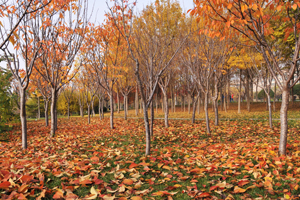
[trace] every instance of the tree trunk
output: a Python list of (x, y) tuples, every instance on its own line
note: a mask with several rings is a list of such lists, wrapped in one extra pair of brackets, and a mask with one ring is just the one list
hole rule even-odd
[(101, 98), (99, 96), (99, 117), (101, 121), (102, 119), (101, 106)]
[(135, 115), (138, 116), (139, 106), (138, 90), (138, 86), (136, 85), (135, 100)]
[(204, 105), (205, 111), (205, 115), (206, 121), (207, 133), (210, 134), (210, 127), (209, 123), (208, 108), (208, 91), (207, 91), (204, 93), (205, 97)]
[(156, 107), (156, 113), (158, 113), (158, 90), (157, 90), (155, 99)]
[(88, 124), (90, 124), (90, 103), (88, 106)]
[(153, 101), (152, 99), (150, 106), (150, 134), (152, 138), (153, 136), (153, 131), (154, 117), (154, 108)]
[(258, 79), (257, 77), (256, 88), (256, 102), (258, 102)]
[(190, 107), (191, 101), (191, 96), (192, 95), (188, 94), (188, 114), (190, 114), (190, 109), (191, 105)]
[(227, 98), (227, 109), (229, 109), (231, 95), (230, 92), (230, 76), (228, 72), (228, 74), (227, 77), (228, 75), (227, 82), (227, 97), (224, 98)]
[(250, 102), (251, 104), (250, 95), (250, 90), (249, 92), (250, 88), (249, 75), (249, 73), (247, 69), (246, 80), (246, 91), (247, 105), (247, 111), (250, 112)]
[(285, 86), (282, 91), (282, 102), (280, 112), (280, 116), (281, 130), (280, 134), (279, 151), (279, 155), (286, 155), (287, 135), (288, 133), (287, 113), (289, 101), (289, 90), (287, 86)]
[(40, 119), (40, 97), (38, 95), (38, 119)]
[(273, 109), (275, 113), (276, 109), (276, 82), (275, 80), (274, 92), (274, 96), (273, 101), (274, 99), (273, 105)]
[(112, 90), (110, 96), (109, 94), (110, 98), (110, 128), (113, 129), (114, 129), (113, 119), (114, 115), (114, 105), (113, 96), (113, 92)]
[(83, 117), (84, 117), (83, 105), (80, 105), (80, 116)]
[(164, 104), (165, 104), (164, 108), (165, 120), (165, 127), (167, 128), (169, 127), (168, 118), (169, 111), (168, 104), (168, 100), (167, 93), (166, 89), (162, 89), (163, 93)]
[(49, 100), (44, 99), (44, 103), (45, 113), (45, 125), (46, 127), (50, 124), (49, 123), (48, 120), (49, 122), (48, 117), (48, 112)]
[(238, 105), (238, 112), (240, 115), (241, 111), (241, 83), (242, 85), (241, 80), (241, 68), (240, 70), (239, 79), (240, 77), (239, 82), (239, 90)]
[(70, 101), (67, 102), (68, 106), (68, 110), (67, 113), (68, 115), (68, 119), (70, 119)]
[(128, 110), (127, 106), (127, 102), (128, 96), (126, 95), (124, 95), (124, 119), (127, 120), (127, 108)]
[(22, 88), (20, 88), (20, 118), (21, 122), (22, 138), (22, 147), (23, 149), (27, 149), (27, 127), (26, 110), (26, 98), (25, 94), (26, 90)]
[(271, 103), (271, 99), (270, 94), (267, 94), (268, 107), (269, 115), (269, 125), (271, 129), (273, 128), (272, 125), (272, 112)]
[(93, 97), (92, 96), (91, 105), (92, 113), (92, 117), (94, 117), (95, 116), (94, 103), (95, 98)]
[(143, 102), (144, 109), (142, 110), (144, 110), (143, 114), (144, 114), (145, 132), (146, 136), (146, 148), (145, 153), (146, 155), (150, 155), (151, 145), (151, 137), (149, 125), (148, 110), (147, 106), (146, 108), (146, 104), (147, 103)]
[(195, 114), (196, 112), (197, 102), (200, 102), (198, 100), (198, 96), (197, 96), (195, 101), (194, 97), (195, 96), (192, 97), (193, 107), (192, 120), (192, 124), (196, 123), (195, 122)]
[(118, 108), (117, 112), (120, 113), (120, 104), (119, 91), (117, 91), (117, 100)]
[(101, 109), (102, 119), (104, 119), (104, 98), (102, 98), (101, 103)]
[(50, 137), (54, 137), (55, 136), (56, 126), (56, 99), (57, 101), (56, 94), (57, 92), (55, 88), (52, 88), (51, 91), (52, 95), (51, 100), (51, 128)]
[(214, 106), (215, 120), (215, 125), (218, 126), (219, 125), (218, 110), (218, 98), (215, 98), (214, 101)]

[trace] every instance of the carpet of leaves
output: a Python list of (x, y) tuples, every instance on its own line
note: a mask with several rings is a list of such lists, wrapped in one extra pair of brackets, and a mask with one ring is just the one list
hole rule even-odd
[(116, 199), (204, 199), (298, 199), (300, 192), (299, 182), (300, 178), (300, 145), (299, 122), (295, 123), (290, 127), (289, 132), (287, 156), (277, 157), (280, 127), (277, 121), (273, 130), (268, 128), (267, 122), (253, 121), (221, 121), (219, 126), (212, 125), (212, 135), (205, 134), (205, 123), (201, 121), (191, 125), (190, 121), (176, 120), (170, 122), (170, 128), (165, 128), (161, 120), (155, 121), (151, 155), (145, 157), (145, 137), (143, 119), (137, 119), (115, 119), (115, 130), (109, 130), (109, 119), (100, 120), (94, 116), (91, 124), (86, 124), (87, 118), (60, 119), (57, 133), (54, 138), (49, 138), (49, 127), (44, 127), (44, 121), (31, 122), (28, 124), (29, 142), (27, 150), (21, 150), (20, 126), (9, 132), (10, 142), (0, 142), (0, 194), (3, 199), (103, 199), (109, 200)]

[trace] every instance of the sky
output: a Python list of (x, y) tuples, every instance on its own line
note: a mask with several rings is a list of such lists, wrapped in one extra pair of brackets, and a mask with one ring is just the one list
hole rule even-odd
[[(91, 20), (93, 22), (97, 25), (103, 24), (102, 23), (104, 19), (104, 14), (107, 12), (109, 12), (106, 2), (108, 1), (109, 3), (109, 0), (88, 0), (89, 2), (89, 10), (91, 13), (93, 9), (93, 14)], [(190, 9), (193, 8), (193, 0), (177, 0), (180, 4), (183, 11), (185, 12)], [(137, 0), (136, 11), (140, 11), (152, 2), (154, 2), (154, 0)]]

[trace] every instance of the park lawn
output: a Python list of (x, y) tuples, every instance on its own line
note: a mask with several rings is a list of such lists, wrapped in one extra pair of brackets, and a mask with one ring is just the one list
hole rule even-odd
[(278, 198), (293, 199), (299, 198), (300, 190), (299, 184), (300, 176), (300, 146), (299, 121), (290, 123), (287, 152), (287, 156), (278, 157), (277, 153), (279, 138), (279, 121), (275, 121), (273, 130), (269, 129), (266, 121), (239, 120), (235, 121), (221, 121), (219, 126), (214, 126), (211, 121), (212, 135), (205, 134), (206, 127), (204, 121), (198, 121), (194, 124), (184, 120), (170, 120), (170, 128), (164, 128), (162, 119), (155, 122), (151, 156), (144, 156), (145, 142), (144, 124), (142, 119), (115, 119), (115, 129), (110, 131), (108, 117), (102, 121), (97, 117), (93, 117), (91, 124), (87, 124), (87, 119), (75, 117), (69, 120), (65, 118), (59, 119), (59, 125), (56, 136), (52, 139), (48, 138), (50, 127), (44, 127), (44, 121), (34, 121), (28, 123), (28, 150), (21, 150), (20, 127), (16, 126), (9, 133), (10, 141), (0, 142), (0, 193), (3, 199), (85, 199), (199, 199), (203, 198), (212, 199), (274, 199)]

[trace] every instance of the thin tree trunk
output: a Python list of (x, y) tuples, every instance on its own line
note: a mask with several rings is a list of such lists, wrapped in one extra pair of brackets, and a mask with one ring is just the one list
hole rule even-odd
[(55, 136), (56, 126), (56, 110), (55, 112), (56, 108), (55, 110), (56, 106), (56, 89), (52, 88), (51, 91), (52, 95), (51, 102), (51, 126), (50, 137), (54, 137)]
[(218, 126), (219, 125), (218, 110), (218, 99), (217, 97), (214, 101), (214, 106), (215, 120), (215, 125)]
[(208, 108), (208, 91), (204, 93), (205, 99), (204, 103), (205, 115), (206, 121), (207, 133), (210, 134), (210, 127), (209, 123)]
[(38, 95), (38, 119), (40, 119), (40, 97)]
[(68, 106), (68, 110), (67, 113), (68, 115), (68, 119), (70, 119), (70, 101), (67, 102)]
[(117, 112), (120, 113), (120, 104), (119, 91), (117, 91), (117, 101), (118, 107)]
[(196, 112), (197, 102), (199, 102), (198, 99), (198, 95), (195, 100), (193, 95), (192, 99), (193, 105), (192, 121), (193, 125), (195, 122), (195, 114)]
[(127, 105), (127, 100), (128, 96), (126, 95), (124, 95), (124, 119), (127, 120), (127, 108), (128, 110)]
[(48, 120), (49, 122), (48, 117), (48, 112), (49, 100), (44, 99), (44, 103), (45, 113), (45, 126), (47, 127), (49, 125)]
[(90, 124), (90, 103), (88, 106), (88, 124)]
[(190, 108), (191, 100), (191, 96), (192, 95), (188, 94), (188, 114), (190, 114)]
[(238, 112), (240, 115), (241, 111), (241, 92), (239, 89), (238, 103)]
[(95, 98), (93, 97), (92, 96), (91, 105), (92, 113), (92, 117), (94, 117), (95, 116), (94, 103)]
[(168, 104), (168, 100), (167, 93), (166, 89), (162, 89), (163, 93), (164, 104), (165, 104), (164, 108), (165, 120), (165, 127), (167, 128), (169, 127), (168, 118), (169, 111)]
[(152, 99), (150, 106), (150, 134), (152, 138), (153, 136), (153, 131), (154, 117), (154, 108), (153, 101)]
[(146, 155), (150, 155), (151, 145), (151, 137), (149, 124), (148, 111), (148, 107), (147, 109), (146, 104), (147, 103), (143, 102), (144, 112), (143, 111), (144, 115), (145, 130), (146, 138), (146, 148), (145, 153)]
[(102, 119), (104, 119), (104, 98), (102, 98), (101, 103), (101, 109)]
[(276, 82), (275, 80), (274, 92), (274, 96), (273, 101), (274, 99), (273, 105), (273, 109), (275, 113), (276, 109)]
[(269, 125), (271, 129), (273, 128), (272, 125), (272, 113), (271, 102), (271, 98), (269, 93), (267, 96), (268, 105), (269, 117)]
[(23, 149), (27, 149), (27, 127), (26, 110), (26, 98), (25, 94), (26, 90), (22, 88), (20, 90), (20, 118), (21, 122), (22, 138), (22, 147)]
[(155, 99), (156, 107), (156, 113), (158, 113), (158, 90), (157, 90)]
[(258, 79), (257, 77), (256, 88), (256, 102), (258, 102)]
[(231, 97), (230, 90), (230, 76), (228, 72), (227, 78), (228, 76), (227, 81), (227, 97), (224, 98), (227, 98), (227, 109), (229, 109), (230, 101)]
[[(198, 107), (197, 105), (198, 113), (199, 115), (200, 113), (200, 106), (201, 108), (200, 99), (200, 94), (199, 95), (197, 101)], [(200, 90), (199, 92), (200, 93)]]
[(284, 87), (282, 91), (282, 101), (280, 111), (280, 132), (279, 151), (279, 155), (286, 155), (286, 151), (287, 137), (288, 131), (287, 114), (289, 102), (289, 91), (288, 87)]
[(249, 90), (250, 86), (249, 77), (249, 73), (247, 69), (246, 80), (246, 91), (247, 105), (247, 111), (250, 112), (250, 102), (251, 104), (250, 97), (250, 91)]
[(114, 108), (113, 95), (113, 91), (111, 91), (110, 98), (110, 128), (113, 129), (114, 129), (113, 119), (114, 115)]
[(98, 100), (99, 98), (98, 102), (99, 100), (99, 109), (98, 107), (99, 111), (99, 117), (101, 121), (102, 119), (101, 106), (101, 98), (99, 96)]
[(83, 105), (80, 105), (80, 113), (81, 117), (84, 117)]
[(138, 86), (136, 85), (135, 100), (135, 115), (138, 116), (139, 109), (139, 105), (138, 92)]

